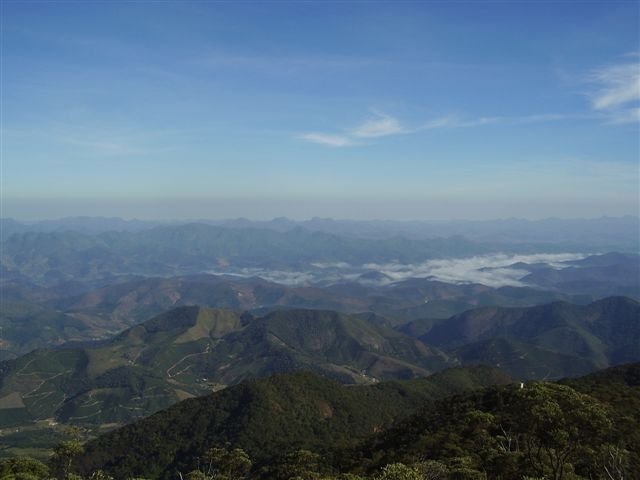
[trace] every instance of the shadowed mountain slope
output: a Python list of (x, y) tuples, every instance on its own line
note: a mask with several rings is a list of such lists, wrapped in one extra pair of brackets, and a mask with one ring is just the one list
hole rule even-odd
[(435, 325), (426, 333), (419, 337), (427, 343), (453, 353), (466, 363), (482, 363), (500, 366), (513, 374), (527, 378), (556, 377), (586, 373), (604, 367), (640, 360), (640, 302), (624, 297), (609, 297), (584, 306), (559, 302), (528, 308), (511, 308), (491, 307), (474, 309), (452, 317)]

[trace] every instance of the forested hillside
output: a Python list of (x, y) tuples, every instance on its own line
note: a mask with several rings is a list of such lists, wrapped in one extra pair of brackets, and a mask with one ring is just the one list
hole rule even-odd
[[(250, 458), (245, 470), (232, 478), (335, 478), (344, 473), (373, 478), (506, 479), (529, 477), (559, 479), (607, 478), (607, 471), (616, 471), (619, 478), (638, 479), (640, 436), (640, 364), (630, 364), (585, 377), (558, 383), (539, 382), (497, 385), (470, 392), (460, 390), (489, 382), (509, 380), (490, 370), (452, 370), (426, 380), (361, 387), (345, 387), (307, 373), (248, 382), (207, 397), (188, 400), (133, 425), (110, 433), (88, 444), (84, 453), (73, 460), (77, 468), (86, 474), (101, 468), (119, 478), (138, 476), (169, 479), (204, 468), (206, 455), (218, 454), (216, 468), (228, 467), (220, 456), (224, 452)], [(452, 389), (461, 392), (442, 398), (442, 393)], [(389, 476), (404, 471), (407, 476)]]

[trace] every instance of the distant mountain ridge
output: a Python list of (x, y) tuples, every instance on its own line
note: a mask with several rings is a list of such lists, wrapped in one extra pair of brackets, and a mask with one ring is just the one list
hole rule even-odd
[(168, 275), (191, 274), (222, 268), (231, 264), (238, 268), (248, 267), (289, 268), (320, 262), (345, 262), (356, 265), (372, 262), (400, 261), (404, 262), (421, 261), (427, 258), (485, 253), (497, 249), (458, 237), (418, 240), (410, 240), (400, 237), (378, 240), (355, 239), (318, 232), (311, 232), (298, 227), (286, 232), (264, 229), (234, 229), (194, 223), (185, 225), (156, 227), (140, 232), (105, 232), (93, 235), (71, 231), (57, 232), (32, 232), (16, 233), (3, 240), (0, 262), (7, 271), (19, 273), (42, 285), (53, 285), (65, 281), (94, 281), (117, 275)]
[[(582, 261), (571, 261), (585, 253), (565, 254), (555, 243), (544, 246), (479, 243), (458, 236), (432, 239), (409, 239), (397, 236), (381, 239), (360, 239), (307, 230), (299, 226), (287, 231), (250, 228), (232, 228), (202, 224), (153, 227), (142, 231), (111, 231), (92, 234), (69, 231), (18, 231), (4, 239), (0, 251), (0, 288), (5, 298), (15, 301), (43, 301), (78, 295), (119, 284), (156, 278), (183, 277), (214, 273), (247, 278), (259, 276), (281, 285), (349, 288), (355, 283), (371, 287), (396, 284), (417, 277), (448, 282), (461, 288), (467, 282), (484, 283), (489, 286), (514, 286), (530, 289), (526, 296), (533, 297), (532, 289), (547, 290), (540, 302), (558, 299), (585, 301), (612, 295), (640, 296), (640, 255), (613, 253), (585, 257)], [(437, 313), (437, 305), (421, 306), (421, 312), (408, 312), (412, 319), (420, 315), (442, 318), (474, 306), (488, 303), (477, 298), (461, 298), (458, 306), (449, 301)], [(519, 305), (505, 290), (491, 293), (497, 305)], [(342, 309), (340, 302), (335, 306), (324, 300), (321, 308)], [(562, 252), (561, 256), (541, 255), (539, 248), (548, 252)], [(512, 255), (507, 252), (531, 252), (530, 256)], [(293, 306), (308, 307), (314, 304), (293, 302)], [(160, 309), (143, 313), (146, 318)], [(512, 257), (516, 264), (503, 263)], [(425, 300), (442, 300), (425, 295)], [(565, 259), (560, 263), (553, 263), (554, 258)], [(570, 298), (583, 294), (584, 299)], [(172, 306), (164, 302), (163, 309)], [(194, 303), (209, 304), (200, 300)], [(286, 299), (282, 304), (291, 305)]]
[(619, 217), (604, 217), (588, 219), (566, 219), (550, 218), (539, 220), (511, 219), (465, 221), (394, 221), (390, 220), (370, 221), (346, 220), (315, 217), (309, 220), (297, 221), (283, 217), (262, 221), (254, 221), (242, 218), (218, 220), (188, 220), (167, 222), (157, 221), (127, 220), (103, 217), (74, 217), (26, 223), (7, 218), (0, 218), (0, 225), (4, 231), (3, 238), (17, 232), (36, 231), (74, 231), (93, 234), (109, 231), (141, 231), (164, 225), (178, 225), (195, 222), (235, 229), (253, 228), (266, 229), (284, 232), (297, 227), (341, 236), (376, 239), (401, 236), (413, 239), (421, 239), (461, 235), (475, 241), (484, 242), (532, 243), (572, 243), (605, 250), (623, 250), (639, 253), (640, 218), (631, 216)]
[(578, 261), (567, 262), (570, 266), (562, 269), (544, 268), (539, 268), (523, 278), (521, 282), (536, 285), (542, 288), (557, 290), (569, 294), (582, 293), (586, 291), (597, 294), (601, 293), (607, 295), (617, 294), (622, 295), (637, 295), (640, 291), (640, 256), (613, 252), (607, 254), (590, 256)]

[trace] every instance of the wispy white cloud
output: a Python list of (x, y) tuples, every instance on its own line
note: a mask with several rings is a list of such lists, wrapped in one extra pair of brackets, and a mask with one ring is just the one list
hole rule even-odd
[(632, 107), (613, 112), (609, 118), (610, 123), (617, 124), (624, 124), (629, 123), (640, 122), (640, 107)]
[(361, 138), (371, 138), (408, 133), (411, 132), (403, 127), (397, 119), (389, 115), (379, 111), (374, 111), (376, 118), (369, 119), (359, 126), (350, 131), (351, 136)]
[(361, 124), (343, 133), (308, 132), (298, 136), (298, 138), (314, 143), (332, 147), (344, 147), (358, 145), (358, 139), (374, 138), (409, 133), (412, 131), (402, 126), (400, 122), (394, 117), (378, 110), (373, 110), (374, 118), (369, 118)]
[(593, 104), (596, 109), (606, 109), (618, 107), (640, 99), (640, 65), (636, 63), (629, 63), (631, 64), (617, 65), (613, 66), (594, 72), (593, 79), (602, 85), (594, 99)]
[(449, 116), (440, 117), (429, 121), (415, 130), (428, 130), (442, 128), (465, 128), (485, 125), (499, 122), (504, 119), (497, 117), (483, 117), (472, 119), (463, 119), (454, 115), (447, 115)]
[(580, 118), (586, 117), (582, 115), (575, 115), (548, 113), (546, 114), (536, 114), (520, 116), (497, 116), (487, 117), (467, 118), (454, 115), (449, 115), (433, 119), (414, 129), (413, 131), (428, 130), (444, 128), (466, 128), (477, 127), (495, 124), (510, 125), (514, 125), (536, 123), (541, 123)]
[(545, 113), (517, 116), (497, 116), (467, 117), (456, 115), (446, 115), (434, 118), (419, 125), (409, 126), (389, 114), (372, 109), (374, 117), (351, 129), (338, 133), (311, 132), (298, 136), (302, 139), (314, 143), (332, 147), (341, 147), (363, 145), (356, 140), (411, 134), (436, 129), (454, 129), (478, 127), (497, 124), (504, 125), (514, 125), (560, 121), (567, 120), (600, 118), (604, 115), (607, 121), (612, 124), (640, 123), (640, 54), (635, 52), (624, 56), (626, 62), (594, 70), (588, 76), (587, 80), (598, 87), (590, 95), (594, 114)]
[(534, 123), (549, 122), (575, 119), (588, 118), (588, 116), (575, 114), (562, 114), (549, 113), (545, 114), (536, 114), (509, 118), (513, 124), (523, 124)]
[(484, 117), (464, 117), (457, 115), (447, 115), (434, 118), (420, 125), (414, 126), (407, 126), (393, 116), (377, 110), (373, 110), (375, 117), (369, 119), (352, 129), (339, 133), (310, 132), (298, 136), (298, 138), (314, 143), (332, 147), (340, 147), (362, 145), (358, 140), (400, 135), (414, 134), (423, 131), (439, 129), (454, 129), (478, 127), (494, 124), (513, 125), (557, 121), (577, 118), (577, 115), (558, 114), (550, 113), (508, 117), (504, 116)]
[(640, 108), (638, 104), (640, 100), (640, 62), (636, 59), (637, 55), (633, 54), (626, 57), (634, 57), (634, 61), (609, 66), (593, 71), (589, 76), (589, 80), (598, 86), (597, 90), (591, 94), (593, 109), (606, 113), (611, 123), (628, 123), (640, 121)]
[(346, 136), (342, 135), (324, 133), (316, 132), (309, 132), (298, 137), (309, 142), (327, 146), (332, 147), (342, 147), (351, 146), (356, 144), (353, 140)]

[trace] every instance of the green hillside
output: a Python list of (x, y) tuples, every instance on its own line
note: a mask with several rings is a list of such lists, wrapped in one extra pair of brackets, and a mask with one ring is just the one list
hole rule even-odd
[(245, 449), (259, 466), (266, 466), (289, 452), (304, 448), (327, 454), (334, 448), (343, 449), (379, 430), (386, 428), (394, 418), (406, 415), (428, 400), (490, 384), (509, 382), (510, 378), (498, 371), (485, 368), (449, 370), (425, 379), (384, 383), (372, 386), (345, 387), (333, 381), (307, 373), (280, 375), (261, 380), (252, 380), (205, 397), (185, 401), (135, 424), (105, 435), (90, 443), (79, 465), (87, 472), (99, 468), (107, 469), (118, 477), (141, 475), (152, 477), (174, 478), (177, 471), (185, 472), (195, 467), (200, 457), (209, 447), (228, 444)]
[(49, 350), (37, 350), (13, 360), (0, 363), (0, 426), (23, 426), (35, 421), (68, 422), (94, 427), (133, 421), (189, 397), (205, 394), (248, 378), (306, 369), (318, 372), (346, 383), (374, 383), (380, 380), (425, 376), (453, 363), (445, 354), (403, 334), (368, 322), (364, 319), (328, 311), (285, 310), (258, 317), (245, 313), (196, 307), (180, 307), (127, 330), (108, 341)]
[[(640, 465), (637, 453), (640, 446), (640, 364), (629, 364), (581, 378), (559, 382), (512, 383), (498, 371), (485, 368), (449, 370), (425, 379), (348, 388), (308, 373), (275, 376), (268, 379), (248, 381), (212, 395), (185, 401), (136, 423), (89, 441), (83, 454), (75, 460), (78, 470), (86, 475), (100, 467), (120, 479), (130, 476), (171, 479), (202, 466), (201, 460), (211, 448), (242, 448), (253, 462), (246, 479), (285, 479), (297, 474), (303, 478), (327, 479), (346, 478), (377, 478), (381, 471), (406, 473), (388, 478), (459, 480), (539, 478), (574, 480), (605, 477), (605, 467), (622, 478), (637, 480)], [(340, 478), (340, 472), (358, 476)]]

